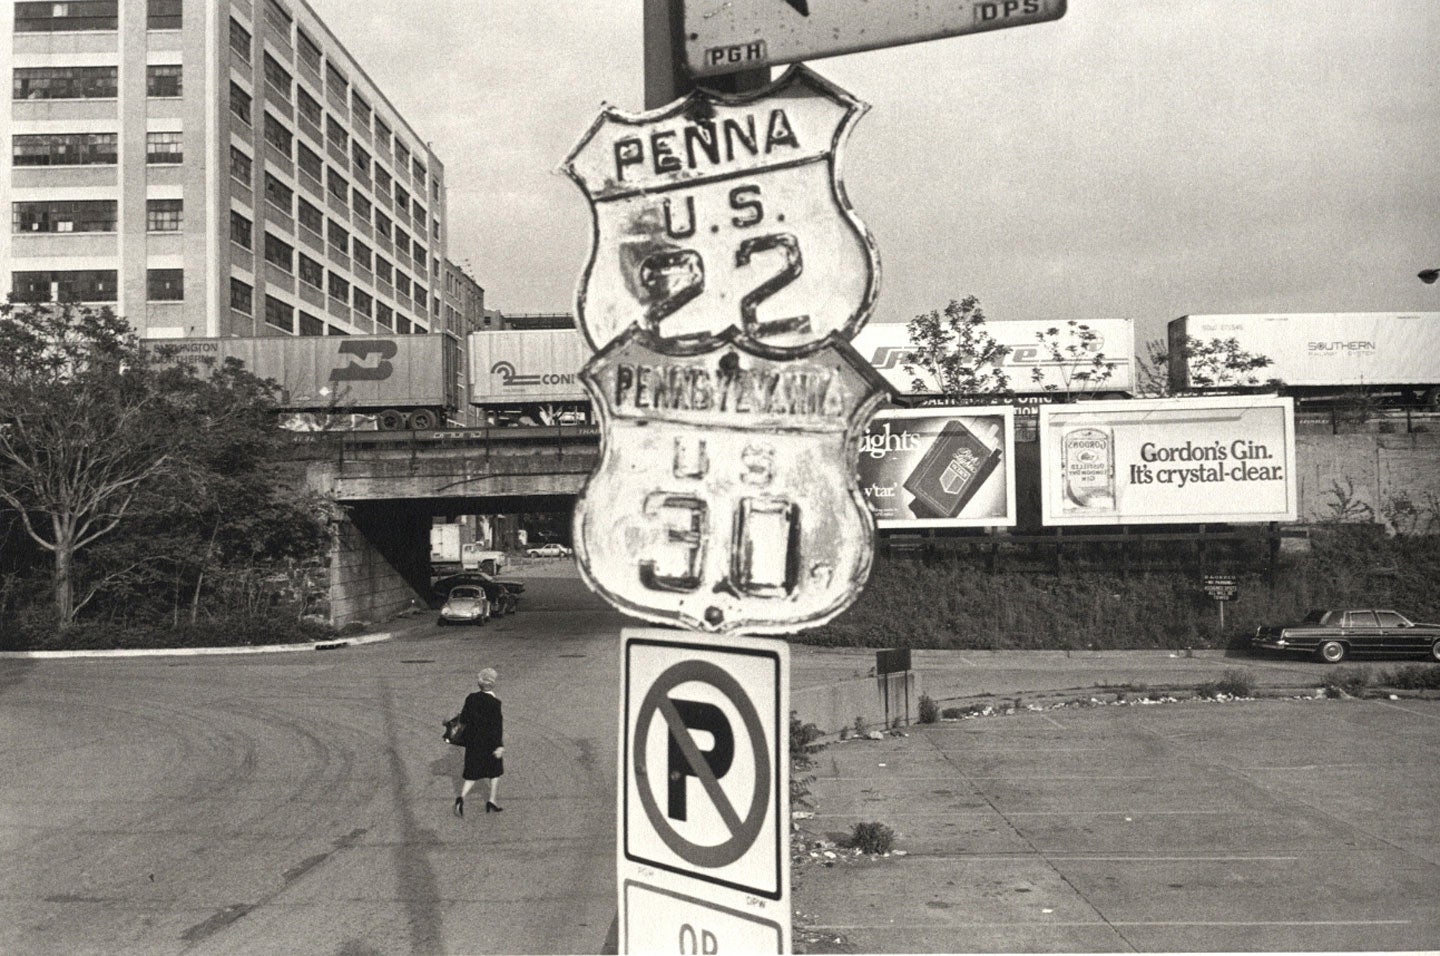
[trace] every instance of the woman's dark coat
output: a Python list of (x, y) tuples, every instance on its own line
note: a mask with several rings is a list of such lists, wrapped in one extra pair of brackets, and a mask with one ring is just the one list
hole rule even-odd
[(464, 741), (465, 747), (464, 778), (468, 780), (490, 779), (504, 774), (503, 759), (494, 756), (493, 751), (503, 745), (503, 720), (501, 702), (492, 694), (477, 691), (468, 695), (461, 712), (461, 719), (465, 725)]

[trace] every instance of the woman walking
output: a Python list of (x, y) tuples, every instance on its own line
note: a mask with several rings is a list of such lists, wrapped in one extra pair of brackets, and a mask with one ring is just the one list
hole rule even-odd
[(462, 785), (454, 804), (454, 814), (464, 816), (464, 799), (478, 780), (489, 779), (489, 791), (485, 812), (501, 812), (503, 808), (496, 804), (498, 778), (503, 775), (503, 720), (501, 703), (493, 691), (498, 678), (497, 670), (486, 667), (477, 674), (478, 691), (467, 696), (459, 718), (465, 725), (465, 754)]

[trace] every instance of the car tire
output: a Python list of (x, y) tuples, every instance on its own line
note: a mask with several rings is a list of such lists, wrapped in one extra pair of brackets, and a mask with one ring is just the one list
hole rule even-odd
[(447, 621), (443, 617), (439, 617), (437, 620), (437, 626), (443, 627), (447, 625)]
[(1430, 655), (1433, 661), (1440, 663), (1440, 640), (1438, 640), (1432, 644), (1430, 651)]
[(1345, 660), (1348, 655), (1348, 648), (1343, 642), (1336, 640), (1327, 640), (1320, 643), (1315, 652), (1317, 659), (1324, 663), (1337, 664)]

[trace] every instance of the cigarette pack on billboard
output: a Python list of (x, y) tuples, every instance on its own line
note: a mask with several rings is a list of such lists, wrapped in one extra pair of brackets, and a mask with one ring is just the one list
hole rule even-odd
[(1049, 525), (1294, 521), (1297, 503), (1292, 399), (1242, 396), (1095, 402), (1045, 406), (1040, 409), (1042, 520)]
[(1006, 407), (887, 410), (877, 414), (862, 441), (859, 469), (860, 485), (880, 528), (1013, 526), (1015, 522), (1013, 456), (1013, 409)]

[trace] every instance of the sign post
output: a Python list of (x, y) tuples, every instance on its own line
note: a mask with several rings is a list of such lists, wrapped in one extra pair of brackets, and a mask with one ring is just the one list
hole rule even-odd
[(1225, 626), (1225, 603), (1238, 599), (1239, 593), (1237, 579), (1232, 575), (1205, 574), (1204, 579), (1204, 587), (1207, 594), (1216, 601), (1219, 609), (1219, 636), (1223, 641)]

